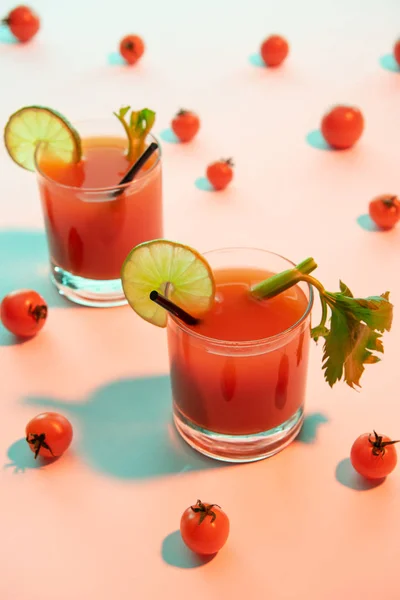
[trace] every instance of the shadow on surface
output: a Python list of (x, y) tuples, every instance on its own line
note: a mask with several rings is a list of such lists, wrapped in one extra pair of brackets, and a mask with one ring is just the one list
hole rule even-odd
[(183, 541), (179, 529), (170, 534), (163, 540), (161, 552), (164, 562), (170, 565), (183, 569), (189, 569), (201, 567), (211, 561), (216, 555), (200, 556), (194, 553), (186, 547)]
[(77, 451), (95, 470), (123, 479), (131, 479), (151, 477), (202, 469), (221, 467), (218, 463), (197, 453), (184, 442), (176, 431), (171, 419), (172, 403), (169, 376), (120, 380), (98, 389), (84, 402), (70, 402), (51, 398), (31, 397), (24, 400), (27, 404), (60, 412), (71, 418), (80, 431)]
[(357, 218), (357, 222), (360, 227), (366, 231), (373, 232), (377, 232), (382, 231), (372, 220), (369, 215), (370, 214), (362, 214)]
[(0, 346), (11, 346), (20, 345), (30, 341), (33, 338), (25, 338), (17, 337), (7, 330), (0, 324)]
[(44, 297), (49, 306), (71, 307), (75, 306), (61, 296), (51, 282), (49, 276), (49, 257), (45, 233), (41, 231), (27, 230), (0, 230), (0, 298), (13, 290), (23, 288), (34, 289)]
[(16, 44), (19, 42), (18, 41), (14, 36), (6, 25), (1, 25), (0, 23), (0, 43), (3, 44)]
[(307, 134), (306, 139), (307, 144), (312, 147), (316, 149), (328, 151), (334, 151), (334, 149), (329, 146), (323, 137), (320, 130), (313, 130)]
[(195, 181), (195, 187), (200, 190), (202, 191), (206, 191), (211, 192), (216, 190), (214, 188), (206, 177), (198, 177)]
[(297, 442), (301, 442), (306, 444), (310, 444), (315, 442), (317, 438), (319, 429), (321, 425), (328, 422), (328, 418), (323, 413), (318, 412), (312, 413), (305, 416), (302, 427), (296, 439)]
[(175, 135), (171, 128), (170, 128), (163, 130), (158, 136), (164, 141), (168, 143), (177, 144), (181, 143), (180, 142), (179, 138)]
[(248, 61), (251, 65), (256, 67), (267, 68), (267, 66), (259, 53), (254, 53), (249, 56)]
[(400, 73), (400, 67), (394, 57), (393, 54), (387, 54), (381, 57), (380, 56), (379, 62), (382, 68), (388, 71), (396, 73)]
[(383, 483), (385, 479), (369, 480), (364, 478), (355, 471), (349, 458), (345, 458), (338, 463), (335, 473), (336, 480), (344, 486), (357, 491), (366, 491), (378, 487)]
[(114, 66), (127, 66), (128, 64), (125, 60), (121, 55), (120, 53), (115, 51), (108, 54), (107, 61), (109, 65)]
[(45, 460), (39, 457), (36, 460), (33, 453), (30, 449), (24, 437), (11, 444), (7, 451), (7, 455), (10, 461), (10, 462), (4, 464), (2, 469), (10, 469), (16, 474), (23, 473), (27, 470), (34, 469), (39, 469), (52, 464), (58, 460), (57, 458), (49, 460)]

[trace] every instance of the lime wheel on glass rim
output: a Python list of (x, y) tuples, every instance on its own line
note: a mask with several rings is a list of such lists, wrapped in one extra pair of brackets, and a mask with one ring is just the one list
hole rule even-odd
[(160, 239), (140, 244), (131, 250), (124, 263), (121, 272), (121, 276), (124, 293), (132, 309), (145, 320), (160, 327), (165, 327), (167, 323), (167, 311), (155, 303), (150, 298), (150, 292), (156, 291), (163, 295), (194, 317), (199, 318), (207, 312), (214, 302), (215, 284), (211, 268), (205, 259), (195, 250), (183, 244), (166, 240)]
[(29, 106), (20, 109), (11, 115), (4, 129), (4, 140), (6, 148), (13, 161), (23, 168), (31, 171), (35, 171), (35, 154), (39, 143), (46, 143), (49, 151), (56, 158), (67, 163), (78, 163), (81, 159), (82, 153), (80, 136), (70, 123), (58, 112), (46, 107), (36, 106)]

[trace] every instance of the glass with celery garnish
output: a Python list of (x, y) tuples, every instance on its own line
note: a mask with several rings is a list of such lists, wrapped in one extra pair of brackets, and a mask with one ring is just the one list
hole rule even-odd
[(44, 107), (25, 107), (11, 116), (5, 130), (5, 142), (10, 155), (20, 166), (37, 172), (50, 256), (52, 279), (60, 292), (75, 302), (89, 306), (115, 306), (126, 303), (120, 279), (121, 266), (132, 245), (162, 236), (162, 202), (161, 157), (159, 147), (140, 168), (132, 181), (121, 183), (125, 176), (154, 140), (150, 132), (155, 119), (155, 113), (148, 109), (132, 112), (129, 107), (123, 108), (108, 119), (82, 122), (73, 127), (61, 114)]
[[(266, 251), (250, 249), (222, 249), (201, 255), (187, 246), (163, 240), (155, 240), (132, 249), (121, 270), (124, 291), (132, 308), (143, 318), (156, 325), (167, 328), (174, 421), (182, 437), (198, 451), (217, 459), (235, 462), (248, 462), (268, 457), (283, 449), (295, 438), (303, 423), (309, 346), (310, 338), (324, 338), (323, 365), (326, 380), (331, 386), (341, 379), (351, 386), (358, 386), (365, 364), (379, 361), (376, 353), (382, 352), (381, 332), (391, 329), (392, 307), (387, 294), (365, 298), (354, 298), (349, 288), (340, 281), (340, 292), (329, 293), (311, 273), (318, 267), (313, 258), (307, 258), (296, 266), (285, 258)], [(315, 292), (320, 295), (322, 307), (321, 323), (311, 330), (311, 311)]]

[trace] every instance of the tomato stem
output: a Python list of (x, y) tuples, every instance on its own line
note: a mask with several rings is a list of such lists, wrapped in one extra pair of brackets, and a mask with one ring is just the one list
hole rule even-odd
[(231, 158), (225, 159), (221, 159), (221, 162), (223, 162), (229, 166), (233, 168), (234, 167), (234, 163), (233, 158), (229, 157)]
[(373, 447), (372, 450), (372, 454), (375, 456), (379, 456), (384, 457), (386, 450), (386, 446), (395, 444), (400, 442), (400, 440), (389, 441), (383, 442), (383, 436), (378, 435), (374, 429), (373, 432), (375, 439), (372, 439), (371, 433), (368, 437), (368, 440)]
[(396, 195), (391, 196), (393, 197), (383, 199), (382, 201), (385, 206), (389, 208), (396, 206), (396, 201), (397, 203), (398, 199)]
[(33, 308), (31, 304), (29, 307), (29, 314), (33, 317), (37, 324), (41, 319), (46, 319), (47, 315), (48, 309), (46, 305), (37, 305)]
[(205, 504), (200, 501), (202, 500), (197, 500), (196, 506), (191, 506), (192, 511), (196, 513), (200, 513), (199, 526), (203, 522), (206, 516), (211, 516), (211, 524), (216, 520), (217, 516), (215, 512), (211, 509), (215, 506), (221, 508), (218, 504)]
[(36, 460), (42, 447), (48, 450), (54, 458), (54, 455), (50, 447), (47, 443), (45, 439), (45, 433), (37, 434), (30, 433), (26, 437), (26, 442), (32, 446), (35, 452), (34, 457)]

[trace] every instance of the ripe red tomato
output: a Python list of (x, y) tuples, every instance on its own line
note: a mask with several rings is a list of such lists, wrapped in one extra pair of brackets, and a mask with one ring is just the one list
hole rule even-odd
[(395, 44), (393, 50), (393, 54), (395, 59), (399, 66), (400, 68), (400, 39), (398, 39)]
[(191, 111), (181, 109), (172, 121), (171, 126), (172, 130), (181, 142), (188, 142), (192, 140), (195, 136), (199, 130), (200, 126), (200, 121), (197, 115)]
[(231, 158), (226, 160), (221, 160), (213, 163), (208, 166), (206, 174), (209, 181), (216, 190), (224, 190), (231, 181), (233, 177), (233, 162)]
[(127, 35), (121, 40), (119, 49), (120, 53), (127, 63), (133, 65), (140, 59), (144, 52), (145, 48), (144, 42), (139, 36), (135, 35)]
[(321, 132), (327, 143), (332, 147), (336, 149), (347, 149), (353, 146), (359, 139), (363, 133), (364, 125), (364, 119), (362, 114), (359, 109), (349, 106), (339, 105), (330, 110), (323, 118), (321, 124)]
[(38, 333), (44, 325), (48, 314), (48, 308), (44, 299), (36, 292), (32, 290), (17, 290), (12, 292), (3, 298), (0, 309), (1, 320), (4, 326), (13, 334), (20, 337), (31, 337)]
[(388, 230), (393, 228), (400, 219), (400, 200), (394, 195), (386, 194), (374, 198), (369, 204), (369, 214), (371, 218), (379, 228)]
[(26, 42), (33, 38), (39, 30), (40, 26), (40, 19), (28, 6), (20, 5), (11, 11), (3, 22), (8, 25), (13, 35), (21, 42)]
[(260, 48), (260, 53), (264, 62), (268, 67), (272, 67), (279, 66), (286, 58), (288, 54), (289, 50), (289, 46), (287, 41), (282, 37), (278, 35), (272, 35), (265, 40), (262, 44)]
[(378, 435), (375, 431), (371, 434), (366, 433), (359, 436), (355, 441), (351, 449), (350, 460), (355, 470), (364, 477), (368, 479), (382, 479), (391, 473), (394, 469), (397, 463), (397, 454), (394, 446), (398, 441), (391, 441), (386, 435)]
[(72, 424), (63, 416), (54, 412), (46, 412), (36, 416), (26, 425), (26, 441), (37, 459), (37, 455), (46, 458), (52, 458), (60, 456), (67, 450), (71, 443), (73, 436)]
[(180, 530), (182, 538), (185, 544), (194, 552), (201, 555), (207, 555), (214, 554), (220, 550), (226, 542), (229, 534), (229, 520), (226, 514), (218, 505), (205, 503), (198, 500), (195, 506), (190, 506), (182, 515), (180, 525)]

